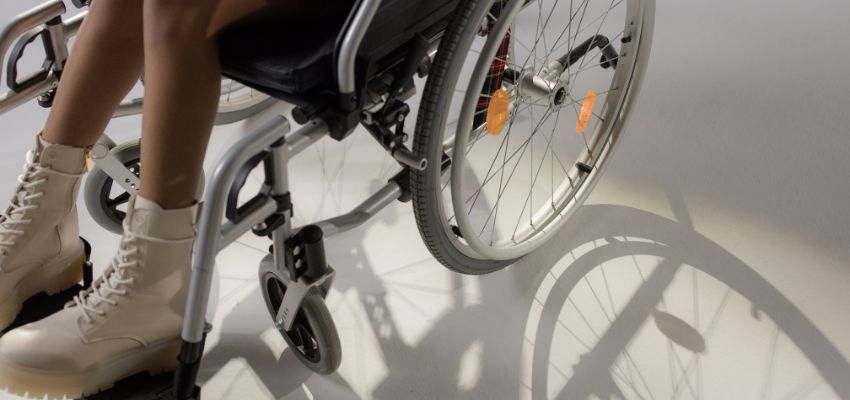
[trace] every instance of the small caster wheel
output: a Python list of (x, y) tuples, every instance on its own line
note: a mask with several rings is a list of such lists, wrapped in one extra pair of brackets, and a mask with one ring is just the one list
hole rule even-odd
[[(131, 196), (122, 186), (114, 184), (114, 180), (103, 169), (95, 167), (89, 174), (85, 184), (84, 193), (84, 201), (91, 216), (100, 226), (109, 231), (121, 235), (123, 231), (122, 222), (126, 214), (126, 205)], [(111, 149), (110, 153), (114, 156), (131, 172), (138, 177), (140, 173), (141, 145), (140, 140), (136, 139), (121, 144)], [(203, 191), (204, 179), (202, 175), (197, 196), (201, 197)]]
[[(275, 324), (284, 339), (297, 358), (307, 367), (320, 374), (326, 375), (334, 373), (339, 367), (341, 360), (341, 345), (335, 325), (324, 301), (322, 290), (314, 288), (311, 292), (306, 295), (295, 317), (294, 324), (289, 331), (285, 330), (281, 324)], [(264, 299), (271, 316), (275, 320), (290, 280), (288, 276), (281, 276), (278, 272), (268, 268), (261, 268), (260, 283)], [(263, 260), (268, 265), (270, 260)]]
[[(126, 205), (130, 198), (130, 194), (125, 191), (120, 185), (116, 185), (111, 177), (102, 169), (95, 167), (89, 174), (86, 181), (84, 191), (84, 198), (86, 206), (91, 216), (100, 226), (109, 231), (118, 234), (123, 232), (122, 222), (126, 214)], [(140, 173), (140, 140), (134, 140), (119, 145), (109, 151), (137, 177)]]

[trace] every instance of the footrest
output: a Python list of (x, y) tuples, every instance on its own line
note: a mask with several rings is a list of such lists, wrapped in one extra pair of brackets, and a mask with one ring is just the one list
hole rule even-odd
[(196, 386), (192, 396), (188, 399), (176, 399), (174, 392), (174, 373), (165, 373), (153, 376), (146, 373), (141, 373), (124, 379), (116, 383), (112, 388), (97, 394), (83, 397), (77, 400), (115, 400), (119, 399), (124, 400), (200, 400), (200, 396), (201, 388)]

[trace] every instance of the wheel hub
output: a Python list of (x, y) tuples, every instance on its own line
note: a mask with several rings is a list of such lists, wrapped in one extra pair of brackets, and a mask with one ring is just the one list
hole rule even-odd
[(564, 105), (568, 93), (566, 80), (560, 80), (561, 70), (547, 66), (536, 73), (530, 69), (523, 70), (517, 85), (517, 92), (519, 96), (532, 103), (538, 103), (545, 98), (551, 107), (558, 107)]

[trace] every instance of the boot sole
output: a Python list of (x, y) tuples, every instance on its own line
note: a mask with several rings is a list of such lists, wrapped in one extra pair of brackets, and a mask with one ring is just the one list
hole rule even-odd
[(149, 346), (86, 370), (65, 372), (38, 370), (9, 364), (0, 357), (0, 386), (13, 394), (42, 398), (46, 396), (51, 399), (76, 398), (93, 395), (113, 387), (117, 381), (139, 373), (146, 372), (152, 375), (174, 370), (176, 366), (176, 360), (179, 353), (181, 341), (177, 339)]
[(53, 295), (71, 287), (83, 280), (84, 266), (87, 258), (83, 251), (82, 254), (46, 264), (24, 277), (6, 302), (0, 303), (0, 330), (6, 329), (16, 318), (22, 309), (24, 303), (33, 296), (43, 291), (49, 295)]

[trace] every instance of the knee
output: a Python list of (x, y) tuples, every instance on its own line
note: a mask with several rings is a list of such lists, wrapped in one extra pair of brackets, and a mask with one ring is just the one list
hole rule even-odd
[(85, 19), (86, 30), (94, 32), (102, 40), (109, 40), (121, 42), (126, 41), (135, 41), (141, 39), (143, 23), (143, 0), (126, 0), (124, 1), (94, 1)]
[(144, 31), (145, 41), (155, 46), (167, 46), (173, 43), (178, 43), (189, 40), (195, 41), (207, 37), (207, 29), (214, 10), (215, 1), (207, 0), (145, 0), (144, 21)]

